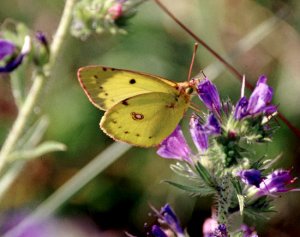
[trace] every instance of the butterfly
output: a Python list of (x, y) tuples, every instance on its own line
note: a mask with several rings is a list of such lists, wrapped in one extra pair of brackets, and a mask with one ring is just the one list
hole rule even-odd
[(102, 66), (88, 66), (78, 69), (78, 79), (82, 88), (92, 104), (101, 110), (106, 111), (100, 122), (100, 128), (109, 136), (115, 140), (125, 142), (134, 145), (144, 147), (149, 147), (158, 145), (169, 135), (173, 132), (190, 105), (191, 97), (192, 92), (196, 89), (196, 80), (192, 80), (185, 82), (177, 83), (161, 77), (139, 72)]

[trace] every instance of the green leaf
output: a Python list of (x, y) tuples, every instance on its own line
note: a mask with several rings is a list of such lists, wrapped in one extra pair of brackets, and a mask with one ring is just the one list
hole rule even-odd
[(178, 188), (187, 192), (193, 193), (194, 194), (198, 196), (206, 196), (211, 195), (215, 193), (215, 190), (214, 190), (210, 188), (198, 186), (188, 186), (184, 184), (180, 184), (172, 181), (167, 181), (167, 180), (163, 182), (165, 182)]
[(237, 194), (238, 204), (239, 202), (240, 215), (244, 215), (243, 214), (245, 203), (245, 198), (242, 193), (242, 188), (239, 181), (235, 179), (231, 180), (231, 181), (235, 190)]
[(48, 127), (49, 123), (49, 121), (48, 117), (44, 115), (45, 116), (41, 116), (31, 127), (27, 129), (24, 135), (20, 138), (18, 143), (16, 146), (15, 150), (27, 150), (36, 146), (37, 146), (37, 144), (41, 142), (42, 138)]
[(36, 158), (41, 156), (50, 152), (59, 151), (64, 151), (66, 150), (66, 146), (64, 144), (54, 141), (47, 141), (32, 149), (21, 150), (17, 151), (14, 152), (9, 155), (9, 159), (12, 163), (12, 161), (21, 160), (27, 160)]
[(245, 203), (244, 205), (244, 200), (245, 200), (244, 196), (240, 194), (237, 194), (238, 204), (239, 202), (240, 215), (242, 216), (243, 215), (244, 207)]
[(205, 183), (210, 187), (211, 187), (215, 188), (216, 186), (216, 185), (212, 177), (205, 167), (199, 162), (197, 162), (197, 164), (195, 166), (196, 170)]

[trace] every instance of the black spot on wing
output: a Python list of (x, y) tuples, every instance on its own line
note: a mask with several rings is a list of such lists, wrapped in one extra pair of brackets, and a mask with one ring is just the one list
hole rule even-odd
[(133, 112), (131, 112), (132, 119), (136, 120), (140, 120), (144, 119), (144, 115), (139, 113)]
[(136, 80), (134, 79), (130, 79), (129, 83), (131, 84), (135, 84), (136, 82)]
[(108, 96), (108, 93), (103, 94), (106, 96)]
[(122, 104), (126, 106), (130, 105), (128, 103), (128, 99), (126, 99), (122, 101)]
[(103, 72), (104, 71), (107, 71), (107, 68), (106, 67), (102, 67)]

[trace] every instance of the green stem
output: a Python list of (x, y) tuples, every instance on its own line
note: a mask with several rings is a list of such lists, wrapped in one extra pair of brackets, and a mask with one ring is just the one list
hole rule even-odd
[(46, 72), (42, 73), (38, 73), (35, 78), (32, 85), (27, 97), (23, 105), (19, 111), (18, 115), (8, 136), (4, 143), (0, 152), (0, 171), (3, 169), (8, 159), (9, 155), (13, 150), (16, 143), (20, 137), (29, 118), (37, 102), (45, 81), (50, 75), (59, 53), (61, 50), (62, 45), (70, 24), (72, 15), (72, 10), (76, 0), (67, 0), (61, 20), (53, 41), (51, 48), (51, 53), (50, 62), (48, 63)]
[(40, 74), (36, 76), (36, 77), (28, 95), (21, 109), (20, 110), (18, 115), (9, 134), (2, 147), (0, 154), (0, 171), (2, 170), (6, 163), (8, 159), (9, 153), (13, 150), (14, 146), (20, 137), (22, 133), (26, 123), (34, 107), (40, 92), (45, 80), (45, 76)]
[(113, 143), (83, 168), (75, 175), (62, 186), (58, 189), (46, 200), (37, 207), (35, 211), (31, 213), (27, 218), (18, 225), (11, 230), (5, 233), (2, 237), (10, 237), (19, 236), (25, 229), (34, 224), (37, 225), (53, 215), (58, 209), (62, 205), (82, 188), (100, 173), (113, 163), (119, 158), (127, 151), (132, 147), (128, 144), (120, 143)]

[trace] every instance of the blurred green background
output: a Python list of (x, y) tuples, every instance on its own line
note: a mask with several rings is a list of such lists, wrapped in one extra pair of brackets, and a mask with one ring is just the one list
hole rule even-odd
[[(28, 163), (1, 203), (0, 208), (4, 211), (22, 208), (32, 208), (41, 202), (105, 148), (114, 142), (100, 130), (98, 124), (103, 113), (97, 109), (89, 102), (79, 85), (76, 75), (77, 69), (82, 66), (97, 64), (140, 71), (159, 75), (175, 81), (186, 81), (193, 48), (194, 40), (157, 7), (153, 0), (139, 6), (136, 16), (130, 20), (126, 35), (96, 35), (84, 41), (68, 36), (52, 77), (47, 83), (37, 110), (49, 116), (50, 125), (45, 138), (67, 144), (68, 150), (64, 152), (51, 153)], [(235, 49), (238, 42), (255, 29), (261, 23), (283, 10), (287, 13), (282, 21), (278, 23), (271, 33), (252, 48), (229, 60), (253, 85), (260, 74), (266, 74), (275, 92), (274, 103), (279, 105), (279, 110), (294, 124), (300, 129), (299, 117), (300, 85), (299, 73), (300, 65), (300, 2), (296, 0), (281, 1), (277, 0), (259, 0), (255, 1), (237, 0), (215, 0), (211, 1), (199, 0), (180, 1), (164, 0), (169, 9), (195, 33), (220, 54), (225, 55)], [(76, 195), (62, 208), (60, 214), (65, 217), (86, 217), (103, 231), (110, 230), (108, 236), (122, 236), (124, 230), (139, 235), (144, 232), (144, 223), (154, 221), (148, 216), (150, 204), (158, 208), (167, 202), (172, 205), (191, 236), (200, 236), (204, 219), (209, 217), (212, 200), (191, 197), (161, 181), (176, 178), (169, 169), (170, 161), (158, 157), (153, 149), (132, 148), (129, 152), (103, 172)], [(33, 31), (44, 31), (50, 41), (56, 29), (64, 4), (62, 0), (3, 0), (0, 9), (0, 23), (9, 18), (26, 23)], [(275, 201), (278, 211), (273, 215), (267, 227), (262, 228), (263, 236), (296, 236), (300, 231), (300, 193), (289, 193)], [(299, 139), (279, 120), (281, 128), (276, 134), (272, 143), (262, 146), (256, 151), (258, 155), (266, 153), (272, 158), (282, 153), (278, 167), (293, 168), (293, 174), (299, 177)], [(0, 138), (2, 143), (12, 124), (16, 115), (16, 110), (10, 91), (10, 84), (8, 80), (0, 80)], [(214, 81), (219, 89), (222, 98), (237, 101), (240, 93), (240, 83), (226, 68)], [(194, 75), (203, 70), (209, 76), (204, 67), (218, 61), (200, 45), (194, 67)], [(188, 115), (182, 123), (187, 127)]]

